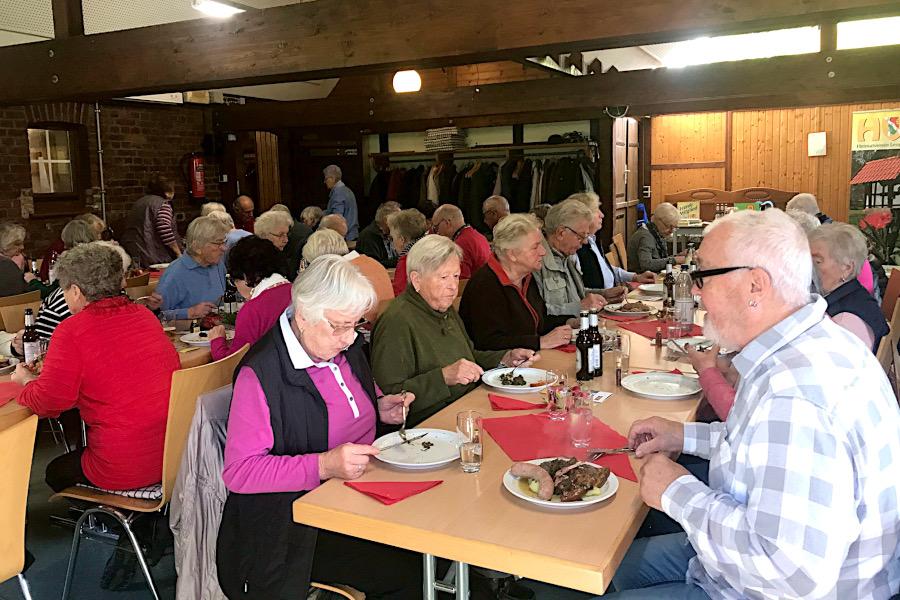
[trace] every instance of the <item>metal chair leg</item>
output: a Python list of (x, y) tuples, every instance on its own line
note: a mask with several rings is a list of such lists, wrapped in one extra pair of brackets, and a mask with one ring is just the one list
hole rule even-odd
[[(138, 541), (130, 527), (130, 520), (122, 515), (120, 519), (136, 553), (137, 559), (145, 577), (151, 592), (155, 600), (160, 600), (148, 566), (142, 552)], [(112, 511), (117, 513), (119, 511)]]
[(21, 590), (25, 600), (32, 600), (32, 597), (30, 591), (29, 585), (26, 579), (23, 574), (19, 574), (18, 578)]

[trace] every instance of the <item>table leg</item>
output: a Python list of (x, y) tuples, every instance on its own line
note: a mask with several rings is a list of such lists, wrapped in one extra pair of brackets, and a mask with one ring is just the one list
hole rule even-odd
[(435, 556), (428, 554), (423, 554), (423, 600), (436, 600), (435, 577)]
[(469, 600), (469, 565), (462, 562), (454, 562), (444, 581), (436, 582), (436, 575), (435, 556), (428, 554), (423, 554), (423, 600), (437, 600), (437, 591), (455, 595), (456, 600)]
[(469, 564), (462, 562), (455, 563), (456, 571), (456, 600), (468, 600), (469, 596)]

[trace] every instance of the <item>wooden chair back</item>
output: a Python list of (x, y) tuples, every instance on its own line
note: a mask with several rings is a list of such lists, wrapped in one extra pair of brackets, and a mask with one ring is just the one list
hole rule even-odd
[(621, 263), (619, 261), (618, 255), (614, 248), (611, 251), (606, 253), (606, 257), (611, 266), (616, 267), (621, 267)]
[(136, 300), (142, 297), (150, 296), (153, 292), (156, 286), (148, 285), (135, 286), (131, 287), (126, 287), (125, 290), (126, 295), (133, 300)]
[(141, 286), (145, 286), (149, 284), (150, 274), (149, 272), (142, 275), (137, 276), (125, 279), (125, 288), (128, 288)]
[(620, 232), (612, 236), (612, 242), (613, 248), (619, 259), (619, 266), (624, 269), (628, 270), (627, 257), (627, 252), (624, 237)]
[(891, 320), (894, 312), (894, 308), (900, 295), (900, 269), (892, 269), (890, 275), (888, 282), (882, 295), (882, 302), (881, 307), (885, 319)]
[(459, 282), (458, 286), (457, 297), (461, 298), (466, 287), (469, 281), (468, 279), (461, 279)]
[(881, 339), (876, 353), (876, 357), (886, 374), (890, 378), (892, 374), (893, 362), (894, 356), (893, 356), (891, 335), (887, 335)]
[(6, 306), (0, 306), (0, 321), (2, 321), (3, 329), (8, 332), (14, 333), (24, 328), (25, 322), (25, 310), (31, 308), (36, 318), (42, 302), (39, 300), (22, 304)]
[(38, 419), (36, 415), (25, 416), (28, 412), (23, 412), (21, 419), (6, 424), (0, 431), (0, 583), (21, 573), (24, 567), (25, 551), (25, 521), (26, 505), (37, 423)]
[[(0, 307), (11, 306), (35, 302), (40, 302), (40, 292), (37, 290), (12, 296), (0, 297)], [(0, 330), (11, 332), (19, 331), (18, 329), (14, 330), (5, 326), (2, 319), (2, 315), (0, 315)]]

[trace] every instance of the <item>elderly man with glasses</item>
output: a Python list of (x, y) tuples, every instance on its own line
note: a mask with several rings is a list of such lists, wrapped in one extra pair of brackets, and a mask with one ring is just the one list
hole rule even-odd
[(665, 269), (668, 262), (672, 262), (680, 264), (684, 262), (684, 256), (670, 256), (665, 239), (670, 236), (677, 226), (680, 218), (678, 210), (674, 205), (667, 203), (661, 203), (654, 210), (649, 223), (637, 229), (629, 238), (627, 252), (629, 267), (637, 272), (648, 271), (659, 272)]

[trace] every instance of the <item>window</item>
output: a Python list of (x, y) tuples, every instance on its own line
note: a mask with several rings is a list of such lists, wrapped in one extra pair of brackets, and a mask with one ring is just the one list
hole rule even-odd
[(28, 133), (32, 187), (34, 194), (46, 194), (71, 193), (75, 192), (73, 177), (72, 159), (75, 154), (69, 130), (43, 129), (28, 129)]
[(892, 45), (900, 43), (900, 37), (896, 31), (900, 25), (900, 16), (891, 17), (843, 22), (837, 24), (837, 49), (850, 49)]

